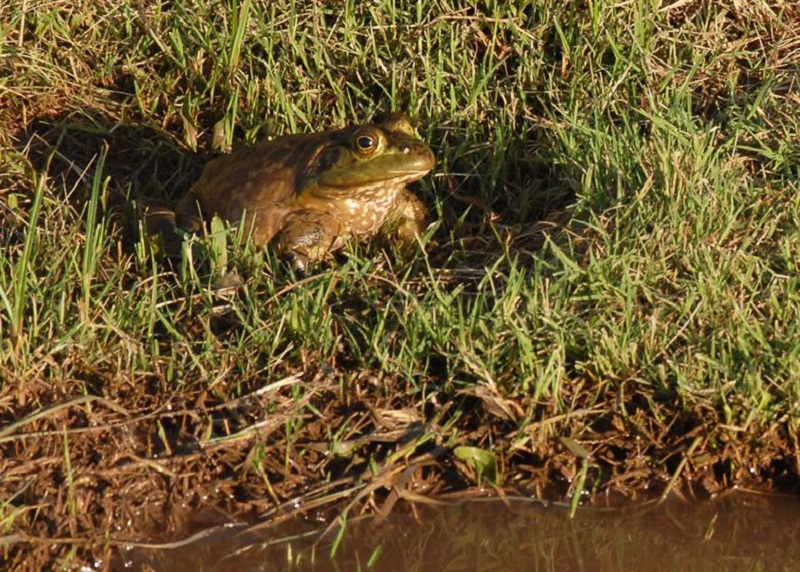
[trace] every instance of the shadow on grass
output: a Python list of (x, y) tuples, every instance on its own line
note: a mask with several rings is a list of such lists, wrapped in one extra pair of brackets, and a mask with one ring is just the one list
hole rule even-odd
[(82, 109), (34, 119), (24, 131), (16, 135), (18, 151), (26, 155), (33, 169), (40, 174), (44, 174), (51, 180), (51, 187), (64, 194), (53, 199), (67, 201), (77, 212), (82, 212), (92, 193), (92, 186), (97, 180), (105, 187), (102, 199), (103, 215), (123, 223), (117, 228), (126, 250), (130, 250), (137, 239), (138, 224), (136, 218), (143, 209), (171, 207), (200, 174), (205, 158), (188, 150), (170, 133), (148, 125), (124, 123), (107, 117), (101, 112)]
[[(438, 154), (433, 183), (414, 184), (413, 189), (428, 204), (431, 215), (439, 224), (430, 250), (433, 263), (439, 267), (487, 268), (503, 256), (519, 254), (529, 258), (540, 248), (546, 235), (557, 234), (568, 221), (567, 211), (575, 196), (568, 174), (552, 160), (544, 128), (530, 128), (518, 138), (507, 140), (502, 148), (486, 150), (478, 163), (487, 173), (476, 173), (472, 154), (461, 150), (482, 147), (479, 139), (460, 141), (457, 148), (442, 147), (432, 140), (433, 151)], [(91, 196), (93, 182), (99, 177), (106, 190), (103, 199), (104, 215), (123, 224), (117, 227), (126, 251), (130, 252), (138, 237), (139, 220), (143, 211), (171, 209), (199, 176), (205, 163), (216, 153), (189, 150), (175, 133), (145, 124), (119, 121), (98, 110), (79, 109), (37, 118), (15, 135), (17, 151), (26, 156), (35, 172), (46, 175), (65, 200), (80, 213)], [(150, 233), (175, 233), (170, 223), (156, 217), (148, 221)]]

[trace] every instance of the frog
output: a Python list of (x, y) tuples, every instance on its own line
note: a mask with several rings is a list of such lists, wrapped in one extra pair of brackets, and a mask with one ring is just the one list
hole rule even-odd
[(320, 132), (288, 135), (241, 148), (211, 160), (205, 167), (200, 177), (180, 200), (175, 210), (177, 225), (190, 233), (201, 230), (204, 222), (216, 216), (232, 224), (245, 224), (243, 236), (251, 236), (257, 247), (273, 244), (279, 255), (292, 260), (296, 268), (303, 271), (311, 264), (327, 260), (350, 239), (363, 240), (381, 233), (403, 246), (412, 244), (423, 235), (428, 212), (423, 202), (407, 188), (408, 184), (422, 178), (434, 168), (434, 152), (417, 134), (408, 117), (403, 114), (391, 114), (379, 121)]

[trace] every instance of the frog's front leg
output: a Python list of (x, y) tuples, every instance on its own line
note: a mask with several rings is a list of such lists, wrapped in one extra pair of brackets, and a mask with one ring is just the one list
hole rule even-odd
[(341, 248), (344, 243), (341, 226), (338, 220), (330, 214), (312, 209), (299, 209), (288, 214), (284, 219), (282, 227), (275, 238), (275, 245), (280, 256), (290, 257), (298, 270), (304, 271), (309, 263), (320, 261), (326, 258), (333, 252)]
[(427, 217), (427, 210), (422, 201), (407, 189), (403, 189), (400, 194), (395, 205), (395, 209), (386, 227), (387, 234), (395, 237), (402, 247), (414, 244), (417, 238), (421, 238), (425, 232)]

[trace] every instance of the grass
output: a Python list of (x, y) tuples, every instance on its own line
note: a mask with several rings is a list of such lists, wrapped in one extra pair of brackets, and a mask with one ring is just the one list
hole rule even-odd
[[(222, 8), (199, 0), (165, 3), (29, 0), (0, 7), (0, 483), (3, 532), (28, 539), (2, 548), (7, 563), (92, 562), (124, 539), (185, 529), (170, 507), (215, 504), (242, 518), (272, 511), (298, 496), (314, 506), (345, 499), (352, 510), (394, 506), (396, 490), (438, 495), (487, 484), (526, 495), (582, 498), (596, 490), (629, 495), (660, 482), (684, 494), (712, 494), (736, 485), (796, 487), (800, 360), (800, 280), (800, 97), (798, 89), (800, 12), (786, 2), (742, 2), (728, 8), (701, 2), (478, 3), (230, 2)], [(405, 260), (372, 245), (350, 245), (336, 263), (303, 277), (294, 275), (272, 252), (238, 242), (231, 233), (186, 239), (182, 261), (167, 265), (156, 242), (137, 235), (140, 209), (176, 203), (212, 155), (240, 142), (364, 121), (389, 109), (407, 112), (437, 156), (436, 172), (414, 187), (436, 217), (425, 251)], [(239, 287), (216, 289), (222, 272), (239, 275)]]

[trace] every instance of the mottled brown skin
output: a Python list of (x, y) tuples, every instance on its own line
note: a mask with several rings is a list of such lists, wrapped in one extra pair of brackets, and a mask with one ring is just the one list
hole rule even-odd
[(203, 219), (208, 220), (215, 215), (233, 223), (244, 221), (258, 246), (274, 242), (280, 253), (292, 257), (301, 269), (307, 262), (320, 260), (342, 247), (347, 237), (367, 237), (381, 232), (395, 236), (403, 243), (410, 242), (423, 231), (426, 210), (423, 204), (404, 187), (407, 183), (421, 178), (432, 169), (434, 162), (432, 151), (416, 135), (405, 115), (393, 115), (381, 123), (350, 127), (321, 133), (284, 136), (275, 140), (244, 148), (211, 161), (177, 208), (178, 224), (186, 230), (199, 231)]

